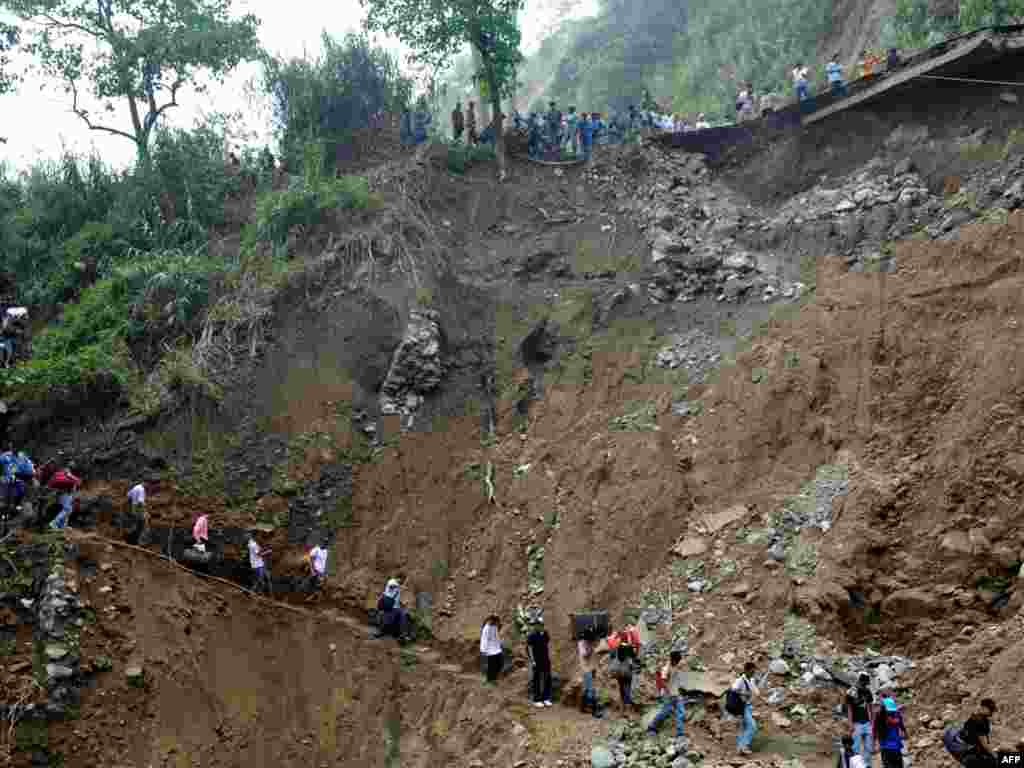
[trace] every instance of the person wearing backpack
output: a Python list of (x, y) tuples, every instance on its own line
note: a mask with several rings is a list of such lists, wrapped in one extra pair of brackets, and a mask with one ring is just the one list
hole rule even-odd
[(593, 717), (598, 718), (602, 717), (600, 709), (599, 702), (594, 682), (597, 666), (597, 656), (594, 648), (596, 634), (591, 627), (577, 643), (577, 656), (582, 678), (582, 689), (580, 705), (581, 712), (586, 712), (587, 705), (591, 705)]
[(735, 681), (727, 693), (726, 710), (740, 718), (740, 726), (736, 740), (738, 753), (742, 755), (750, 755), (752, 739), (757, 731), (757, 724), (752, 715), (752, 703), (754, 695), (760, 697), (760, 691), (752, 679), (756, 671), (756, 665), (752, 662), (747, 662), (744, 666), (743, 674)]
[(854, 751), (861, 755), (866, 768), (870, 768), (873, 740), (871, 726), (874, 714), (874, 697), (870, 689), (870, 676), (866, 674), (860, 674), (857, 687), (849, 689), (846, 698), (846, 707)]
[(891, 697), (881, 699), (881, 705), (875, 717), (874, 726), (874, 735), (876, 748), (880, 748), (883, 768), (903, 768), (902, 752), (907, 735), (902, 716), (896, 703)]
[(979, 710), (973, 714), (961, 725), (953, 725), (946, 729), (943, 738), (944, 744), (949, 752), (966, 768), (994, 768), (998, 763), (998, 759), (990, 747), (989, 740), (991, 733), (991, 720), (997, 709), (996, 704), (991, 698), (981, 699)]
[(685, 670), (682, 665), (683, 655), (681, 651), (675, 650), (670, 653), (669, 662), (662, 668), (662, 677), (668, 680), (667, 687), (667, 694), (659, 710), (647, 729), (647, 734), (652, 737), (656, 735), (657, 729), (661, 722), (674, 712), (675, 724), (675, 736), (680, 739), (684, 735), (685, 707), (683, 696), (685, 684)]

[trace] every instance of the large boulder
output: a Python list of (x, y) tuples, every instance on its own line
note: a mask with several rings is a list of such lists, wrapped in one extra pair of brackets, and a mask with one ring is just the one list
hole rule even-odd
[(927, 617), (935, 613), (942, 607), (939, 599), (935, 594), (923, 589), (912, 588), (895, 591), (882, 602), (882, 611), (885, 615), (900, 619), (905, 618), (910, 619)]
[(391, 365), (381, 390), (380, 400), (382, 414), (407, 414), (417, 410), (423, 395), (437, 388), (444, 374), (442, 358), (442, 334), (439, 321), (439, 314), (433, 310), (419, 308), (411, 311), (403, 338), (394, 353)]

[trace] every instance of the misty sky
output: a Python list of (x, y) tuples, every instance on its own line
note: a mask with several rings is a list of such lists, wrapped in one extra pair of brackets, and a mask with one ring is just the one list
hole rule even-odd
[[(8, 139), (7, 145), (0, 144), (0, 160), (24, 169), (37, 157), (56, 158), (64, 146), (85, 153), (93, 147), (111, 164), (122, 166), (134, 159), (134, 145), (126, 139), (88, 130), (70, 110), (68, 98), (58, 85), (31, 79), (22, 84), (16, 93), (0, 96), (0, 135)], [(258, 36), (266, 48), (279, 54), (300, 56), (305, 49), (314, 55), (319, 49), (321, 32), (325, 30), (338, 37), (358, 30), (362, 13), (358, 0), (336, 0), (328, 4), (317, 0), (236, 0), (233, 8), (239, 15), (250, 11), (262, 20)], [(265, 104), (249, 102), (244, 84), (258, 72), (254, 64), (240, 66), (223, 86), (214, 84), (208, 93), (182, 92), (178, 100), (183, 106), (167, 111), (168, 124), (188, 128), (206, 111), (232, 112), (240, 109), (247, 114), (245, 125), (238, 126), (241, 132), (256, 133), (255, 141), (269, 141), (269, 117)], [(528, 53), (557, 21), (554, 5), (543, 0), (527, 0), (527, 11), (522, 15), (524, 47)], [(109, 117), (111, 126), (127, 129), (130, 124), (126, 106), (121, 105), (121, 111)], [(594, 11), (594, 0), (586, 0), (574, 15)], [(388, 47), (400, 54), (405, 52), (392, 42)]]

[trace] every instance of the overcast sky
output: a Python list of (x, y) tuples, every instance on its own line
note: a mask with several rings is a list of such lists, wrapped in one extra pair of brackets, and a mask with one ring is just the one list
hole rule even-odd
[[(0, 97), (0, 135), (8, 139), (7, 145), (0, 144), (0, 159), (22, 170), (39, 157), (56, 158), (64, 147), (87, 153), (93, 146), (111, 165), (124, 166), (134, 158), (134, 145), (127, 139), (88, 130), (80, 120), (70, 112), (69, 101), (59, 85), (35, 80), (23, 82), (17, 92)], [(317, 0), (236, 0), (233, 8), (239, 15), (250, 11), (262, 20), (258, 36), (268, 50), (288, 56), (301, 56), (305, 49), (314, 55), (319, 49), (321, 33), (325, 29), (336, 37), (359, 30), (362, 14), (358, 0), (337, 0), (327, 3)], [(258, 72), (254, 64), (240, 66), (223, 86), (214, 84), (208, 93), (201, 95), (191, 92), (179, 94), (181, 106), (166, 113), (172, 126), (189, 127), (206, 111), (230, 112), (241, 110), (247, 114), (245, 129), (257, 132), (259, 141), (269, 140), (269, 118), (264, 105), (250, 103), (245, 94), (245, 83)], [(556, 11), (544, 0), (529, 0), (523, 18), (524, 48), (531, 50), (555, 21)], [(109, 117), (113, 126), (125, 129), (130, 125), (126, 106), (123, 111)], [(593, 7), (594, 0), (585, 0), (580, 11)], [(401, 55), (405, 51), (391, 42), (388, 46)]]

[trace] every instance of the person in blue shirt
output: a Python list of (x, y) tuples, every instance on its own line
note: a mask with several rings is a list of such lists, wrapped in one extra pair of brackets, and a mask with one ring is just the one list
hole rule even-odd
[(591, 117), (593, 128), (594, 143), (602, 143), (606, 141), (606, 127), (599, 112), (593, 112)]
[(901, 713), (897, 704), (891, 697), (884, 697), (875, 718), (874, 727), (875, 746), (881, 750), (883, 768), (903, 768), (902, 752), (907, 734)]
[(831, 90), (832, 97), (846, 97), (848, 93), (846, 84), (842, 75), (842, 66), (838, 63), (839, 53), (833, 55), (826, 67), (826, 71)]
[(589, 161), (591, 156), (594, 126), (590, 119), (590, 117), (587, 113), (583, 113), (582, 119), (579, 123), (579, 137), (582, 147), (584, 160)]
[(532, 115), (529, 121), (528, 134), (528, 153), (530, 158), (539, 159), (542, 153), (542, 121), (539, 115)]

